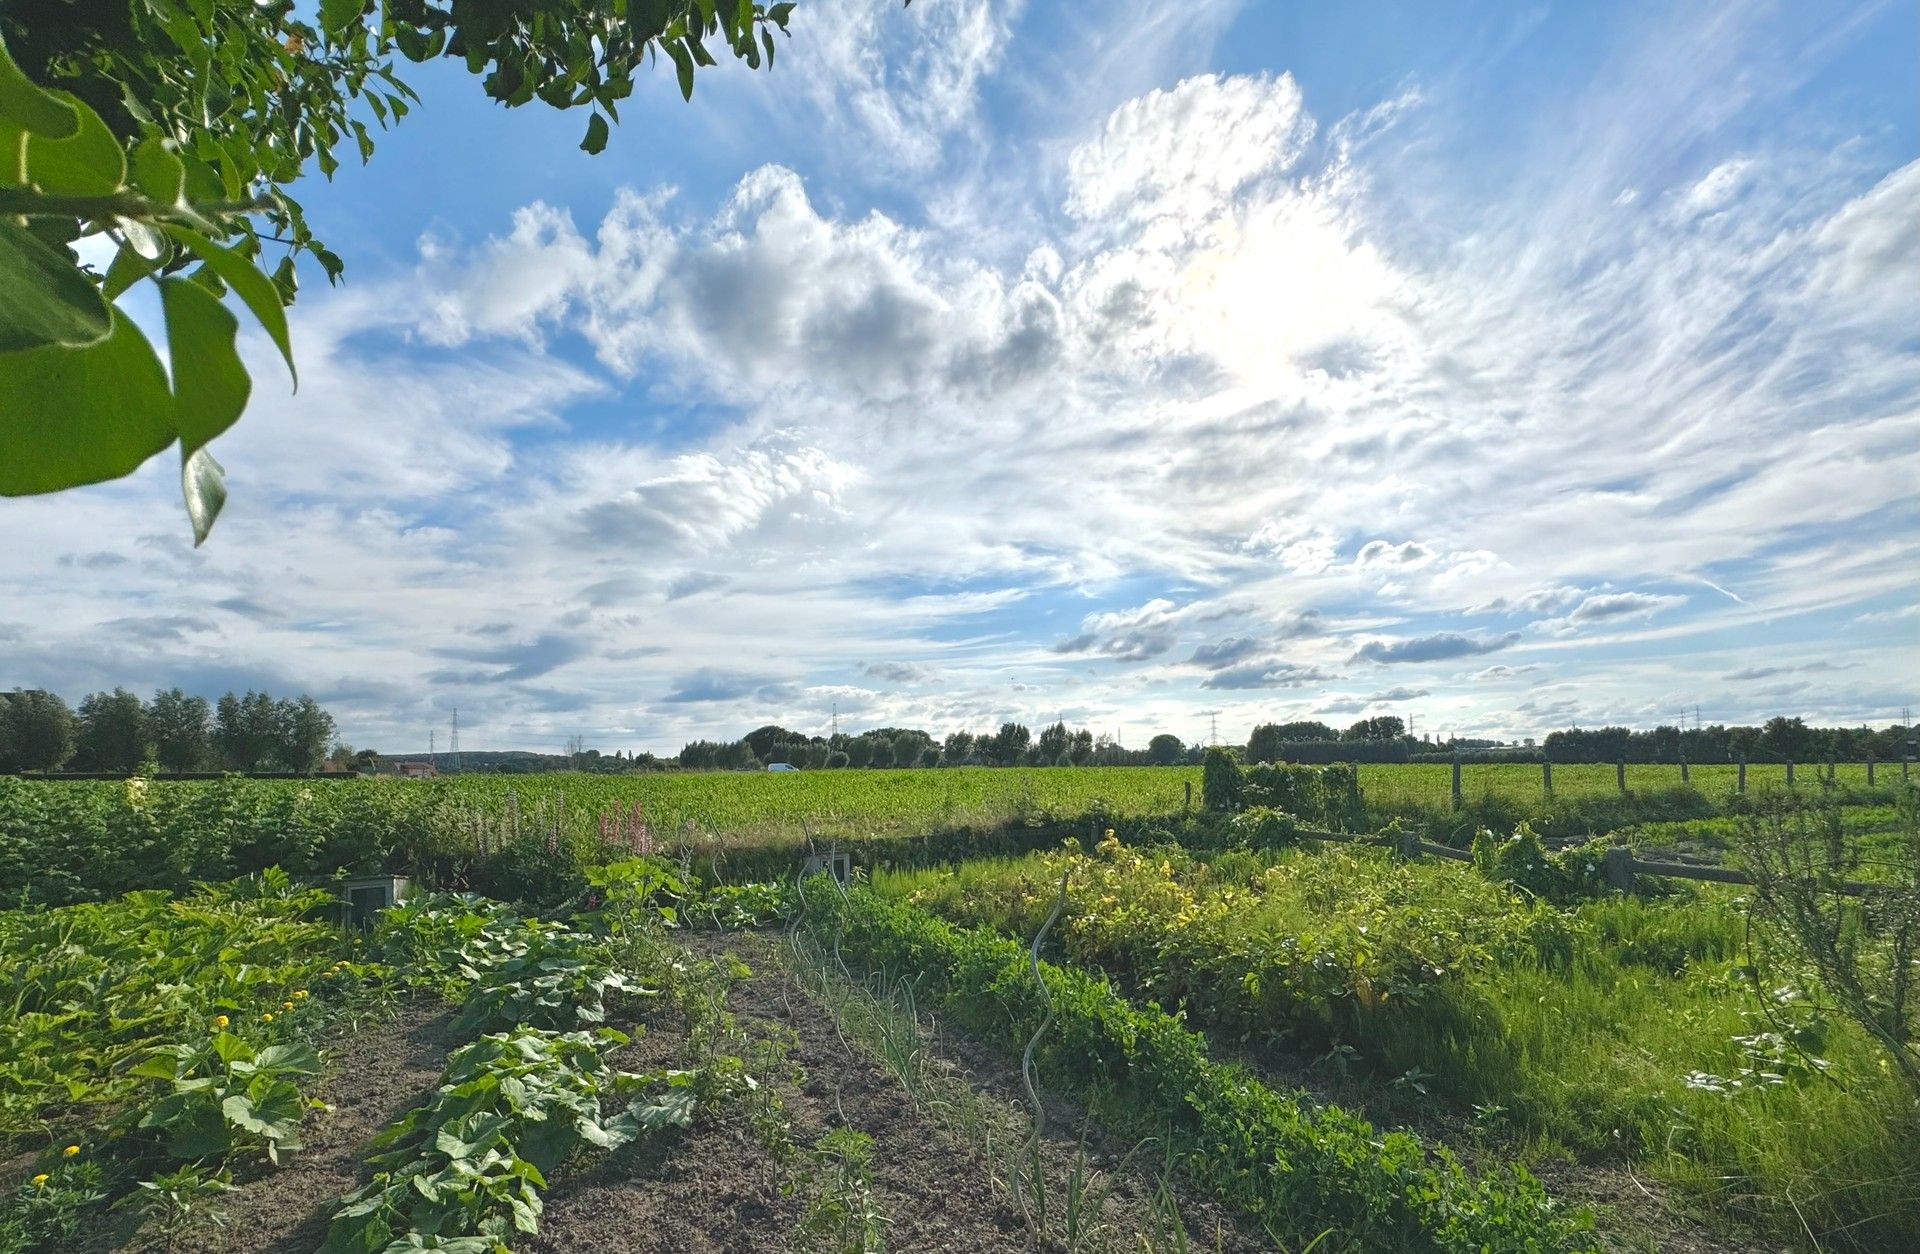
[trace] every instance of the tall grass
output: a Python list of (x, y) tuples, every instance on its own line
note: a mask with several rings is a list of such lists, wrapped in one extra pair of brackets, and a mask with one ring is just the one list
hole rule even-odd
[[(1794, 989), (1757, 993), (1745, 968), (1747, 936), (1740, 899), (1719, 889), (1656, 900), (1616, 897), (1560, 910), (1522, 898), (1455, 864), (1404, 864), (1370, 852), (1332, 848), (1323, 852), (1225, 853), (1204, 864), (1176, 851), (1114, 852), (1076, 864), (1081, 883), (1062, 931), (1070, 955), (1113, 972), (1221, 1037), (1355, 1057), (1383, 1080), (1410, 1073), (1457, 1109), (1495, 1109), (1514, 1135), (1566, 1148), (1582, 1158), (1632, 1160), (1715, 1209), (1786, 1238), (1839, 1250), (1920, 1250), (1920, 1118), (1865, 1034), (1844, 1023), (1820, 1021)], [(1029, 935), (1060, 871), (1061, 854), (969, 864), (945, 873), (877, 874), (874, 886), (956, 920)]]

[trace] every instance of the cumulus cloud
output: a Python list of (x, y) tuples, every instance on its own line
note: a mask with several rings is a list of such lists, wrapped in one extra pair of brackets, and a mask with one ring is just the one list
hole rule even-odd
[(1449, 632), (1442, 632), (1431, 635), (1387, 641), (1370, 641), (1354, 652), (1353, 659), (1385, 664), (1429, 662), (1485, 654), (1509, 647), (1519, 641), (1521, 633), (1513, 632), (1491, 637), (1475, 637)]
[(1174, 647), (1184, 626), (1218, 617), (1224, 612), (1218, 607), (1196, 602), (1180, 607), (1167, 598), (1156, 598), (1135, 609), (1095, 613), (1084, 618), (1078, 635), (1057, 642), (1053, 647), (1055, 653), (1092, 653), (1123, 661), (1142, 661), (1162, 655)]
[(1317, 667), (1269, 660), (1262, 662), (1238, 664), (1215, 671), (1200, 684), (1201, 688), (1211, 690), (1237, 690), (1299, 687), (1332, 679), (1331, 675)]
[(1430, 690), (1399, 686), (1372, 694), (1366, 700), (1370, 703), (1400, 703), (1430, 696)]
[(922, 668), (908, 663), (894, 662), (877, 662), (863, 665), (861, 673), (867, 676), (897, 683), (911, 683), (923, 678), (926, 673)]
[(1376, 539), (1362, 546), (1356, 554), (1353, 564), (1360, 568), (1382, 568), (1391, 569), (1423, 566), (1432, 562), (1437, 555), (1427, 546), (1413, 540), (1396, 543)]

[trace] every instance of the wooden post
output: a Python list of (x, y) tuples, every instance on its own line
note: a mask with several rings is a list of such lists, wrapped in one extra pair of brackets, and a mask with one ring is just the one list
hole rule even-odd
[(1866, 763), (1867, 773), (1867, 787), (1872, 788), (1875, 782), (1875, 760), (1869, 757)]
[(1630, 847), (1616, 846), (1606, 849), (1603, 855), (1603, 869), (1609, 886), (1622, 891), (1631, 891), (1634, 879), (1633, 866), (1633, 856)]
[(1743, 755), (1738, 762), (1737, 792), (1744, 794), (1747, 789), (1747, 758)]
[(1545, 795), (1551, 796), (1553, 790), (1551, 764), (1550, 760), (1543, 758), (1542, 762), (1543, 780), (1543, 791)]
[(1408, 831), (1402, 831), (1399, 835), (1397, 846), (1398, 853), (1403, 859), (1411, 861), (1419, 858), (1419, 838), (1416, 832)]
[(1190, 810), (1192, 807), (1192, 797), (1193, 787), (1191, 779), (1185, 782), (1185, 791), (1184, 808)]
[(1626, 763), (1622, 760), (1616, 763), (1616, 774), (1618, 791), (1623, 795), (1627, 793), (1626, 770)]
[(1679, 760), (1681, 780), (1683, 786), (1688, 786), (1690, 782), (1689, 766), (1687, 760), (1682, 756)]
[(1452, 808), (1457, 809), (1461, 808), (1463, 803), (1462, 784), (1462, 767), (1459, 753), (1454, 754), (1451, 765), (1451, 800)]
[(1786, 764), (1786, 785), (1790, 790), (1794, 784), (1795, 769), (1794, 762), (1790, 756)]

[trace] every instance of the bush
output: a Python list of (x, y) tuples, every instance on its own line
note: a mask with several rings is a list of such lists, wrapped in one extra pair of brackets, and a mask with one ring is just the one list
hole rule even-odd
[(1241, 809), (1243, 786), (1242, 770), (1231, 749), (1215, 745), (1207, 750), (1203, 765), (1203, 804), (1206, 809), (1214, 812), (1229, 813)]

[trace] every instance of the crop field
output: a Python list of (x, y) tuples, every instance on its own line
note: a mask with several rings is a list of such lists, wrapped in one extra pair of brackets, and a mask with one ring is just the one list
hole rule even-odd
[[(1490, 819), (1465, 862), (1406, 856), (1405, 846), (1301, 842), (1297, 834), (1347, 803), (1343, 775), (1245, 776), (1249, 809), (1207, 811), (1199, 771), (1060, 769), (398, 781), (0, 782), (0, 868), (15, 908), (0, 917), (0, 1254), (40, 1250), (629, 1250), (966, 1251), (1806, 1249), (1879, 1252), (1920, 1248), (1920, 1122), (1909, 970), (1920, 934), (1910, 885), (1920, 853), (1912, 800), (1890, 789), (1806, 790), (1798, 802), (1650, 792), (1472, 804), (1446, 821)], [(1848, 968), (1817, 961), (1755, 910), (1761, 889), (1667, 881), (1611, 886), (1591, 835), (1732, 861), (1799, 849), (1777, 868), (1831, 885), (1805, 851), (1888, 889), (1814, 901), (1844, 930)], [(338, 922), (327, 874), (384, 870), (411, 875), (416, 894), (362, 934)], [(852, 883), (795, 876), (807, 837), (857, 854)], [(1840, 975), (1869, 992), (1853, 1014)]]

